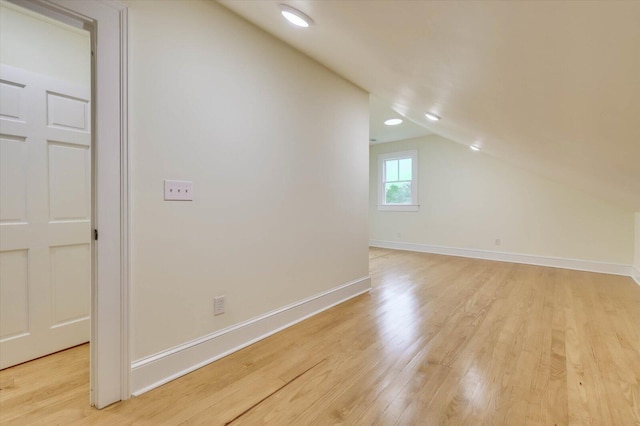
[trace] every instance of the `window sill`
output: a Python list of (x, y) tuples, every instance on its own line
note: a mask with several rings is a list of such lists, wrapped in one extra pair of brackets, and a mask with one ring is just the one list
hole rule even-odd
[(420, 205), (416, 204), (404, 204), (400, 205), (378, 205), (378, 210), (381, 211), (395, 211), (414, 212), (419, 211), (419, 209)]

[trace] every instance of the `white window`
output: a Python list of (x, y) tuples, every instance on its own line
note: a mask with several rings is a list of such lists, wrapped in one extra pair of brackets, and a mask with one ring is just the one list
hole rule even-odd
[(378, 210), (401, 211), (418, 211), (418, 191), (417, 150), (382, 154), (378, 157), (379, 168), (378, 177), (378, 189), (379, 197)]

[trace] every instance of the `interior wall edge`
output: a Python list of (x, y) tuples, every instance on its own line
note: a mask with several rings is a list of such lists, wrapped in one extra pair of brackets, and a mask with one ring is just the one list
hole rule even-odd
[(371, 289), (371, 280), (368, 275), (323, 292), (203, 337), (142, 359), (133, 362), (131, 370), (131, 388), (133, 396), (138, 396), (263, 339), (350, 299), (365, 293)]
[(631, 269), (631, 276), (638, 285), (640, 285), (640, 269), (637, 268), (639, 267), (632, 266)]
[(640, 273), (637, 272), (640, 271), (640, 212), (635, 212), (634, 215), (634, 256), (633, 265), (637, 273), (636, 275), (636, 279), (640, 284)]
[(487, 260), (516, 263), (558, 268), (625, 276), (630, 276), (640, 283), (640, 272), (635, 277), (633, 273), (634, 266), (629, 265), (585, 260), (560, 258), (517, 253), (510, 253), (485, 250), (462, 248), (410, 243), (377, 240), (370, 240), (370, 247), (374, 247), (427, 253)]

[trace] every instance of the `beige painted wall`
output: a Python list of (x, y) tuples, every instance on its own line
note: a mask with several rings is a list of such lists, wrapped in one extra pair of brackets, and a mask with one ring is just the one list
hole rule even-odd
[(45, 70), (47, 75), (87, 87), (91, 85), (90, 50), (90, 37), (89, 32), (62, 24), (57, 21), (16, 6), (3, 0), (0, 4), (0, 63), (38, 72)]
[[(132, 231), (131, 246), (132, 324), (133, 360), (139, 359), (368, 275), (368, 97), (365, 92), (212, 1), (124, 1), (130, 9), (130, 119)], [(193, 180), (195, 198), (194, 202), (163, 202), (163, 179)], [(213, 317), (213, 297), (226, 294), (227, 314)]]
[(637, 271), (640, 272), (640, 212), (636, 212), (634, 216), (635, 216), (635, 248), (634, 265)]
[[(463, 146), (434, 135), (421, 138), (371, 146), (370, 155), (370, 239), (375, 240), (394, 241), (564, 258), (607, 262), (630, 265), (633, 258), (633, 213), (566, 186), (541, 177), (480, 152), (476, 153)], [(377, 154), (401, 150), (419, 149), (419, 213), (377, 211)], [(501, 244), (496, 246), (495, 239), (501, 239)]]

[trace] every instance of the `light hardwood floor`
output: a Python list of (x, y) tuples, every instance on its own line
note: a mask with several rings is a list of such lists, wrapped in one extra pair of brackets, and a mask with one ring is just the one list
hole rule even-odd
[(479, 425), (640, 425), (640, 288), (630, 278), (541, 267), (378, 249), (370, 249), (373, 290), (151, 392), (100, 411), (88, 407), (88, 348), (83, 346), (0, 372), (0, 423), (27, 425), (148, 425), (257, 425), (391, 424), (412, 425), (462, 424)]

